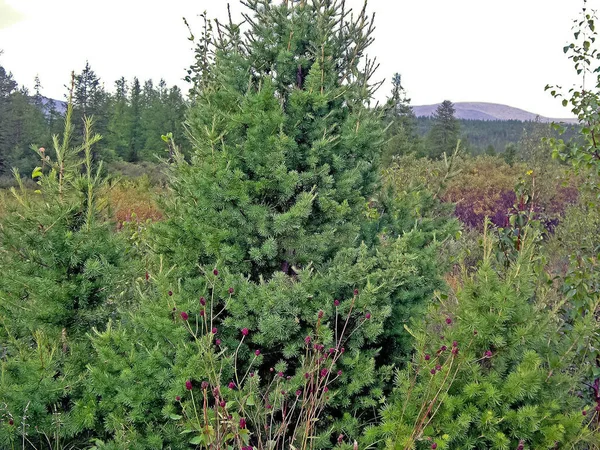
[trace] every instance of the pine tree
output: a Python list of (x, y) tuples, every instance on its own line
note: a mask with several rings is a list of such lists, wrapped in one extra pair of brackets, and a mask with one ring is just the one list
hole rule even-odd
[(36, 75), (34, 79), (34, 91), (33, 102), (36, 107), (42, 111), (43, 105), (44, 107), (42, 95), (41, 93), (42, 87), (40, 79), (38, 75)]
[(145, 82), (142, 94), (143, 98), (143, 108), (141, 116), (141, 120), (143, 128), (141, 139), (143, 143), (143, 159), (151, 161), (156, 161), (157, 157), (161, 156), (164, 151), (164, 143), (160, 136), (173, 131), (165, 128), (165, 124), (167, 111), (166, 98), (168, 92), (165, 81), (161, 79), (156, 89), (151, 79)]
[(579, 389), (577, 345), (584, 342), (591, 327), (564, 326), (552, 304), (547, 301), (543, 284), (538, 283), (537, 269), (540, 258), (535, 254), (535, 232), (529, 228), (523, 238), (517, 259), (506, 270), (494, 263), (494, 247), (492, 237), (484, 234), (484, 259), (474, 276), (465, 275), (455, 297), (443, 296), (432, 307), (426, 323), (415, 323), (411, 328), (416, 338), (415, 354), (412, 364), (398, 374), (394, 399), (383, 411), (383, 423), (380, 428), (368, 431), (368, 440), (386, 438), (386, 448), (403, 449), (529, 448), (533, 449), (576, 448), (589, 448), (583, 442), (591, 443), (595, 438), (582, 427), (587, 415), (585, 403), (576, 394)]
[(388, 123), (388, 141), (382, 155), (382, 165), (389, 166), (394, 156), (412, 153), (417, 153), (420, 149), (420, 140), (417, 132), (416, 119), (405, 90), (401, 84), (401, 77), (397, 72), (392, 79), (392, 90), (390, 98), (388, 100), (386, 119)]
[(116, 155), (123, 159), (127, 159), (130, 143), (129, 137), (131, 130), (131, 109), (129, 104), (127, 83), (124, 77), (115, 81), (115, 94), (111, 96), (110, 102), (109, 113), (110, 113), (107, 134), (107, 140), (109, 148), (116, 153)]
[[(429, 218), (397, 217), (377, 206), (378, 158), (385, 138), (381, 112), (367, 107), (375, 87), (368, 84), (376, 64), (361, 58), (370, 43), (373, 26), (364, 9), (351, 22), (344, 2), (315, 1), (295, 2), (250, 1), (249, 31), (243, 38), (236, 24), (219, 24), (210, 69), (193, 78), (198, 82), (186, 123), (193, 147), (190, 161), (185, 159), (169, 136), (165, 136), (173, 155), (170, 177), (171, 196), (164, 201), (166, 220), (153, 227), (148, 241), (155, 259), (135, 312), (124, 321), (94, 336), (95, 358), (111, 364), (94, 364), (88, 380), (89, 389), (73, 414), (94, 416), (94, 432), (105, 433), (115, 448), (135, 441), (139, 448), (180, 447), (182, 414), (185, 380), (197, 386), (208, 377), (206, 361), (210, 354), (202, 352), (182, 321), (208, 336), (211, 352), (237, 348), (238, 370), (243, 374), (252, 367), (255, 382), (264, 390), (274, 378), (294, 390), (305, 382), (302, 364), (308, 342), (322, 343), (327, 350), (345, 326), (342, 317), (352, 312), (348, 326), (355, 331), (345, 342), (338, 364), (341, 372), (315, 430), (315, 448), (329, 448), (340, 433), (356, 436), (384, 399), (394, 364), (405, 360), (410, 338), (403, 325), (422, 312), (424, 302), (440, 284), (438, 267), (434, 262), (438, 241), (446, 238), (447, 227), (438, 235), (431, 232)], [(249, 426), (261, 426), (258, 418), (249, 418)], [(247, 336), (240, 344), (240, 330), (246, 330)], [(386, 233), (378, 228), (379, 217)], [(258, 348), (261, 358), (254, 360)]]
[[(251, 19), (251, 38), (243, 45), (234, 25), (221, 32), (229, 36), (219, 43), (214, 67), (216, 83), (201, 91), (188, 115), (188, 124), (195, 147), (192, 164), (181, 163), (176, 168), (182, 175), (172, 186), (182, 200), (170, 214), (175, 217), (188, 216), (202, 232), (188, 248), (173, 249), (170, 243), (164, 249), (181, 268), (218, 261), (233, 270), (249, 274), (255, 279), (272, 276), (277, 271), (293, 272), (291, 268), (324, 263), (340, 248), (353, 242), (357, 235), (364, 205), (376, 186), (377, 162), (383, 137), (379, 117), (364, 106), (372, 90), (367, 81), (371, 75), (372, 63), (363, 70), (357, 67), (358, 57), (371, 41), (369, 25), (357, 23), (348, 27), (339, 22), (342, 10), (320, 1), (280, 6), (261, 1), (248, 3), (257, 17)], [(276, 46), (265, 46), (270, 39), (275, 39)], [(210, 215), (199, 211), (215, 211)]]
[(102, 214), (100, 196), (103, 183), (100, 174), (101, 167), (93, 167), (92, 147), (100, 137), (91, 133), (91, 120), (86, 119), (83, 145), (72, 147), (72, 108), (69, 103), (63, 139), (55, 135), (53, 152), (40, 147), (36, 151), (40, 165), (32, 175), (38, 186), (37, 194), (25, 187), (18, 171), (14, 171), (19, 189), (12, 188), (16, 201), (15, 206), (3, 215), (0, 225), (0, 266), (4, 269), (0, 281), (0, 345), (2, 349), (0, 387), (2, 423), (0, 427), (0, 448), (12, 448), (26, 441), (33, 447), (68, 445), (70, 438), (75, 447), (86, 440), (76, 435), (84, 426), (71, 421), (72, 399), (78, 398), (90, 352), (89, 339), (85, 336), (93, 326), (103, 330), (109, 317), (114, 316), (121, 297), (127, 291), (126, 282), (138, 265), (127, 257), (123, 238), (115, 233)]
[(510, 165), (512, 167), (515, 162), (516, 159), (517, 147), (515, 143), (510, 143), (506, 145), (505, 150), (503, 154), (503, 157), (506, 163)]
[(433, 116), (433, 125), (428, 136), (428, 144), (427, 155), (433, 158), (439, 158), (445, 153), (448, 155), (452, 154), (456, 147), (459, 137), (460, 125), (454, 115), (455, 111), (453, 103), (448, 100), (444, 100), (438, 107)]
[(9, 107), (6, 121), (9, 129), (6, 143), (7, 147), (7, 155), (6, 160), (9, 167), (18, 167), (26, 172), (31, 173), (35, 165), (35, 159), (30, 149), (30, 145), (34, 144), (39, 146), (46, 145), (49, 141), (47, 130), (46, 120), (43, 112), (35, 102), (35, 98), (30, 96), (28, 90), (22, 87), (22, 88), (13, 92), (10, 97)]
[(11, 117), (11, 109), (12, 94), (16, 91), (18, 86), (11, 73), (6, 71), (4, 67), (0, 66), (0, 173), (6, 173), (10, 170), (9, 157), (11, 151), (14, 145), (12, 136)]
[[(97, 131), (103, 135), (106, 134), (108, 123), (108, 96), (100, 79), (93, 70), (87, 61), (83, 70), (75, 76), (75, 89), (73, 95), (73, 112), (74, 138), (83, 142), (85, 117), (93, 118), (94, 126)], [(94, 160), (110, 160), (114, 158), (114, 154), (104, 147), (104, 144), (100, 144), (94, 152)]]
[(135, 162), (139, 160), (140, 154), (143, 144), (143, 135), (141, 126), (142, 120), (141, 113), (142, 115), (143, 105), (142, 92), (140, 83), (137, 77), (134, 77), (131, 90), (130, 97), (131, 116), (129, 136), (129, 150), (127, 160), (130, 162)]
[(486, 148), (485, 150), (485, 154), (489, 156), (496, 156), (496, 151), (495, 147), (491, 144), (489, 144)]

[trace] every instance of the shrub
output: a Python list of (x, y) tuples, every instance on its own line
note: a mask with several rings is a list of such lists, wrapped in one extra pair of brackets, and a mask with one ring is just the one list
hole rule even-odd
[(17, 203), (7, 211), (0, 224), (0, 266), (4, 269), (0, 281), (0, 345), (1, 351), (0, 368), (2, 375), (0, 379), (0, 447), (8, 448), (22, 441), (38, 448), (51, 441), (55, 446), (78, 431), (71, 426), (70, 417), (72, 401), (81, 389), (81, 377), (88, 359), (90, 346), (84, 334), (92, 327), (103, 328), (109, 317), (114, 318), (129, 272), (136, 264), (128, 261), (124, 240), (112, 233), (110, 225), (102, 219), (96, 194), (103, 184), (99, 171), (92, 172), (91, 147), (100, 137), (91, 135), (91, 120), (86, 121), (86, 139), (82, 147), (70, 148), (70, 122), (71, 106), (69, 106), (62, 143), (55, 137), (55, 154), (51, 158), (44, 149), (38, 149), (41, 165), (33, 173), (38, 190), (34, 193), (25, 188), (17, 171), (16, 178), (19, 189), (12, 189)]
[(491, 239), (484, 237), (484, 261), (475, 276), (465, 278), (455, 297), (439, 296), (425, 323), (416, 323), (412, 329), (416, 339), (415, 353), (412, 363), (397, 375), (393, 400), (383, 409), (383, 425), (372, 434), (386, 438), (387, 448), (524, 448), (547, 449), (565, 445), (574, 446), (593, 438), (581, 427), (597, 413), (576, 395), (580, 388), (577, 367), (578, 358), (576, 347), (586, 339), (590, 326), (566, 327), (555, 309), (551, 309), (544, 301), (544, 289), (537, 283), (536, 260), (530, 235), (526, 238), (518, 259), (506, 271), (493, 264)]

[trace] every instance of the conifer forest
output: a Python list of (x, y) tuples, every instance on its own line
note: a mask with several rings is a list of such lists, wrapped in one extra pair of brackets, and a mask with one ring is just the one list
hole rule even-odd
[[(555, 85), (550, 72), (545, 93), (577, 119), (570, 123), (458, 120), (453, 102), (444, 100), (430, 118), (416, 117), (400, 74), (381, 74), (370, 51), (375, 23), (370, 4), (351, 12), (344, 0), (245, 0), (230, 6), (244, 11), (242, 23), (203, 18), (204, 26), (192, 36), (195, 54), (185, 75), (189, 93), (162, 80), (119, 79), (113, 84), (102, 79), (102, 70), (86, 62), (65, 81), (65, 99), (46, 98), (39, 78), (31, 92), (0, 62), (0, 449), (95, 450), (261, 450), (376, 449), (501, 450), (600, 449), (600, 53), (595, 12), (584, 1), (564, 49), (564, 64), (581, 78), (580, 88), (568, 90)], [(386, 75), (393, 82), (385, 103), (373, 100)]]

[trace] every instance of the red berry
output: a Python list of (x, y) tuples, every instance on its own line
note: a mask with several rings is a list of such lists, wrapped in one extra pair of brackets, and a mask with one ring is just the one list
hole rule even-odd
[(430, 356), (429, 354), (425, 354), (424, 358), (427, 362), (428, 361), (430, 360)]
[(231, 287), (229, 289), (228, 288), (229, 294), (233, 294), (234, 293), (234, 289), (235, 288)]
[(215, 270), (214, 268), (213, 273), (215, 276), (218, 276), (219, 272), (216, 268)]
[(431, 369), (430, 372), (433, 376), (436, 372), (436, 370), (435, 369)]
[(11, 419), (9, 419), (8, 423), (10, 424), (8, 425), (12, 425), (10, 426), (14, 425), (14, 421), (11, 417)]
[(223, 408), (225, 408), (226, 404), (227, 403), (223, 400), (222, 400), (219, 405)]
[(243, 328), (241, 331), (243, 336), (247, 336), (249, 333), (249, 332), (248, 328)]
[(176, 401), (178, 401), (178, 403), (181, 399), (181, 397), (180, 396), (176, 396)]
[(235, 389), (236, 386), (234, 382), (232, 380), (228, 385), (229, 389)]
[(212, 330), (212, 334), (217, 334), (218, 330), (216, 327), (213, 327)]
[(257, 349), (255, 352), (255, 355), (258, 356), (260, 355), (260, 350)]
[(367, 312), (365, 316), (365, 317), (368, 321), (371, 317), (371, 313), (369, 312)]
[(434, 442), (431, 446), (431, 449), (435, 449), (433, 450), (437, 449), (437, 443)]
[(168, 291), (168, 295), (171, 296), (173, 295), (173, 292), (172, 291)]
[(220, 339), (216, 339), (215, 344), (219, 346), (220, 344), (221, 346), (221, 341)]
[(204, 306), (206, 305), (206, 301), (204, 297), (200, 297), (200, 303), (203, 307)]
[(446, 320), (446, 324), (450, 325), (452, 323), (452, 319), (449, 317), (447, 317)]
[(453, 341), (452, 345), (453, 347), (457, 347), (458, 345), (457, 341)]
[(246, 420), (244, 418), (240, 418), (239, 423), (239, 427), (242, 429), (246, 428)]
[(188, 314), (186, 312), (182, 311), (180, 314), (181, 318), (185, 321), (189, 320), (188, 319)]
[(324, 313), (321, 309), (318, 313), (318, 318), (322, 318), (324, 314)]
[(340, 305), (340, 304), (339, 300), (335, 299), (337, 300), (334, 300), (334, 306), (336, 306), (336, 307)]
[(585, 410), (583, 410), (582, 413), (583, 416), (586, 416), (587, 415), (587, 411)]
[(297, 390), (296, 392), (296, 396), (299, 397), (302, 393), (302, 391), (301, 390)]
[(188, 390), (192, 390), (192, 382), (190, 380), (186, 380), (185, 385), (186, 389)]
[(358, 289), (354, 289), (354, 294), (356, 297), (359, 293), (359, 290)]

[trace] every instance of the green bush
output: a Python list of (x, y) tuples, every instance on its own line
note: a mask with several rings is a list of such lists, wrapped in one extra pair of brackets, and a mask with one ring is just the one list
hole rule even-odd
[[(585, 341), (590, 325), (581, 323), (573, 328), (564, 325), (558, 311), (546, 303), (544, 286), (538, 284), (537, 260), (530, 235), (518, 258), (507, 270), (493, 264), (491, 239), (484, 237), (484, 259), (476, 275), (466, 277), (455, 296), (440, 296), (425, 322), (416, 322), (412, 330), (416, 338), (415, 354), (412, 363), (397, 375), (393, 400), (383, 409), (383, 423), (380, 429), (371, 430), (369, 438), (380, 437), (386, 439), (387, 448), (461, 448), (514, 448), (549, 449), (565, 446), (572, 448), (584, 448), (595, 439), (583, 427), (588, 412), (585, 401), (578, 397), (580, 386), (577, 345)], [(593, 421), (594, 411), (592, 406), (588, 414)]]
[(92, 172), (91, 147), (100, 137), (91, 135), (91, 120), (86, 123), (86, 140), (82, 147), (70, 148), (70, 111), (69, 106), (63, 143), (55, 140), (55, 154), (50, 158), (43, 149), (38, 150), (41, 166), (32, 173), (38, 184), (36, 193), (26, 189), (17, 173), (18, 190), (13, 188), (15, 203), (9, 206), (0, 223), (0, 265), (3, 271), (0, 281), (0, 370), (0, 417), (0, 446), (7, 448), (22, 440), (37, 448), (50, 442), (58, 446), (62, 439), (80, 431), (69, 421), (72, 403), (82, 388), (81, 379), (89, 359), (90, 345), (85, 333), (93, 327), (103, 328), (110, 317), (114, 317), (136, 263), (127, 260), (125, 241), (113, 233), (111, 226), (102, 219), (101, 206), (96, 196), (101, 185), (100, 170)]

